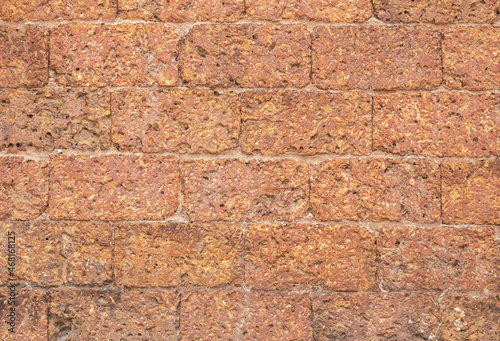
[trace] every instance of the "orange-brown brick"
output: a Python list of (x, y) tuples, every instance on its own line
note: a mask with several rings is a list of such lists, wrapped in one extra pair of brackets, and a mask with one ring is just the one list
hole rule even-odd
[(17, 89), (0, 91), (0, 126), (4, 128), (0, 133), (0, 149), (13, 152), (32, 148), (36, 150), (51, 151), (57, 148), (86, 150), (107, 149), (111, 146), (110, 129), (111, 124), (109, 102), (109, 92), (105, 90), (92, 89), (68, 90), (57, 89), (35, 90), (27, 90)]
[(443, 223), (448, 224), (500, 224), (500, 160), (495, 160), (471, 162), (465, 161), (447, 161), (442, 163), (442, 191), (443, 213)]
[(437, 295), (426, 293), (367, 293), (328, 293), (316, 295), (313, 300), (313, 327), (316, 332), (315, 339), (319, 341), (340, 340), (350, 341), (365, 340), (375, 341), (396, 340), (437, 340), (440, 334), (439, 325), (439, 308)]
[(484, 26), (479, 26), (475, 27), (456, 27), (444, 29), (443, 52), (443, 77), (445, 86), (451, 89), (484, 90), (500, 88), (500, 46), (498, 43), (500, 40), (500, 27)]
[(188, 224), (176, 223), (164, 224), (156, 223), (128, 224), (124, 223), (117, 226), (115, 233), (115, 256), (114, 260), (116, 281), (118, 285), (133, 286), (137, 287), (193, 285), (214, 286), (226, 284), (241, 285), (243, 273), (242, 254), (242, 244), (243, 240), (242, 229), (239, 225), (231, 224)]
[(272, 154), (295, 153), (310, 155), (325, 153), (367, 155), (371, 152), (371, 133), (372, 109), (371, 98), (368, 94), (364, 94), (351, 92), (338, 94), (319, 92), (291, 91), (250, 91), (242, 94), (242, 122), (241, 147), (243, 152), (249, 154), (253, 153)]
[(159, 152), (163, 151), (185, 153), (220, 153), (238, 147), (240, 124), (240, 115), (238, 95), (234, 93), (224, 93), (220, 94), (209, 90), (191, 90), (177, 89), (172, 91), (152, 90), (125, 90), (113, 92), (112, 97), (113, 127), (113, 143), (121, 150), (127, 150), (148, 152)]
[(0, 16), (3, 20), (19, 22), (24, 21), (49, 21), (58, 19), (71, 20), (73, 19), (80, 20), (112, 19), (116, 16), (117, 0), (47, 0), (43, 1), (37, 0), (3, 0), (0, 4)]
[(70, 23), (56, 27), (51, 33), (50, 42), (50, 68), (58, 84), (66, 86), (150, 86), (154, 85), (165, 86), (174, 86), (178, 84), (178, 75), (177, 60), (179, 39), (173, 28), (168, 27), (163, 24), (150, 23), (120, 24), (114, 25), (83, 23)]
[(252, 160), (247, 162), (236, 159), (205, 160), (192, 160), (183, 162), (181, 173), (184, 198), (184, 211), (192, 221), (237, 221), (284, 220), (289, 221), (301, 218), (305, 216), (309, 207), (309, 169), (307, 164), (301, 161), (289, 160), (260, 161)]
[(439, 165), (427, 160), (419, 159), (406, 160), (373, 158), (375, 159), (359, 159), (335, 160), (324, 162), (313, 168), (311, 187), (311, 208), (316, 218), (325, 221), (332, 220), (339, 221), (345, 219), (355, 221), (361, 221), (370, 220), (375, 221), (388, 220), (393, 221), (438, 222), (440, 218), (440, 176)]
[(177, 159), (163, 156), (141, 155), (108, 155), (92, 157), (86, 156), (76, 156), (54, 155), (51, 159), (50, 190), (49, 212), (51, 219), (62, 220), (66, 219), (79, 220), (161, 220), (173, 214), (177, 210), (179, 185), (179, 163)]
[(212, 87), (225, 87), (238, 86), (251, 88), (258, 87), (285, 87), (290, 86), (303, 87), (309, 83), (310, 66), (311, 61), (310, 50), (310, 37), (309, 33), (304, 25), (245, 24), (231, 25), (210, 25), (202, 24), (192, 28), (184, 40), (180, 55), (180, 65), (183, 82), (189, 87), (202, 85)]
[(255, 19), (264, 20), (278, 20), (282, 19), (295, 20), (305, 20), (329, 22), (363, 22), (369, 19), (372, 14), (372, 3), (368, 0), (356, 0), (352, 1), (346, 0), (327, 1), (321, 0), (300, 0), (296, 1), (280, 0), (246, 0), (247, 14)]
[(488, 93), (482, 94), (473, 94), (453, 92), (444, 92), (434, 93), (423, 92), (419, 93), (394, 93), (377, 95), (374, 99), (374, 124), (373, 149), (403, 155), (416, 155), (440, 157), (484, 157), (500, 155), (500, 95)]
[(22, 157), (0, 157), (0, 196), (0, 219), (19, 220), (28, 220), (37, 218), (44, 212), (47, 206), (48, 196), (48, 166), (47, 162), (40, 161), (26, 160)]
[(442, 299), (443, 312), (442, 317), (442, 337), (443, 341), (465, 341), (469, 340), (496, 341), (500, 339), (500, 298), (498, 294), (494, 295), (472, 295), (462, 296), (449, 294)]
[(233, 22), (238, 20), (242, 17), (244, 10), (244, 0), (191, 0), (187, 2), (184, 0), (119, 0), (119, 17), (125, 18), (166, 21), (167, 22), (189, 22), (202, 21), (225, 22)]
[(0, 26), (0, 87), (14, 88), (17, 87), (40, 87), (46, 85), (48, 81), (48, 59), (49, 55), (48, 50), (48, 30), (43, 27), (32, 25), (26, 25), (16, 28), (4, 26)]
[(49, 340), (99, 340), (103, 339), (112, 340), (159, 340), (174, 341), (178, 340), (176, 329), (178, 323), (177, 310), (179, 299), (178, 295), (171, 291), (149, 290), (151, 291), (132, 290), (124, 292), (110, 289), (60, 289), (52, 293), (49, 318), (48, 333)]
[(492, 228), (484, 227), (457, 228), (447, 227), (430, 228), (414, 227), (384, 227), (379, 230), (377, 244), (380, 261), (377, 274), (382, 281), (383, 287), (389, 290), (443, 290), (447, 289), (479, 291), (485, 289), (493, 291), (500, 291), (500, 244)]
[(321, 26), (314, 31), (312, 46), (312, 82), (322, 89), (354, 89), (395, 90), (430, 89), (437, 88), (441, 82), (441, 68), (440, 35), (436, 30), (426, 27), (387, 26), (345, 27), (333, 27)]

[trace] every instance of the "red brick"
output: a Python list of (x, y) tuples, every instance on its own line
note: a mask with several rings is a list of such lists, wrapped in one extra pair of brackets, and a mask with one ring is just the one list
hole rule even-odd
[(81, 220), (161, 220), (171, 215), (176, 211), (178, 203), (179, 179), (179, 163), (177, 159), (163, 156), (141, 155), (108, 155), (92, 157), (82, 155), (76, 156), (54, 155), (51, 159), (50, 191), (49, 212), (51, 219), (62, 220), (66, 219)]
[(65, 86), (150, 86), (154, 85), (165, 86), (174, 86), (178, 84), (178, 73), (177, 62), (179, 38), (173, 29), (163, 24), (149, 23), (127, 23), (114, 25), (108, 24), (70, 23), (56, 27), (51, 33), (50, 42), (50, 68), (58, 84)]
[(335, 160), (324, 162), (313, 168), (311, 187), (311, 208), (316, 218), (325, 221), (332, 220), (339, 221), (344, 219), (354, 221), (363, 221), (368, 220), (377, 221), (386, 220), (395, 221), (438, 222), (440, 218), (440, 176), (439, 165), (427, 160), (419, 159), (406, 160), (374, 158), (376, 159), (355, 159)]
[(484, 26), (476, 27), (456, 27), (444, 29), (443, 52), (443, 76), (445, 86), (451, 89), (484, 90), (500, 88), (500, 47), (498, 43), (500, 40), (500, 27)]
[(238, 147), (240, 124), (240, 112), (238, 95), (234, 93), (226, 93), (220, 94), (207, 90), (191, 90), (177, 89), (172, 91), (154, 90), (124, 90), (113, 92), (112, 97), (113, 125), (113, 141), (119, 150), (127, 150), (149, 152), (210, 153), (220, 153)]
[(493, 291), (500, 291), (500, 244), (493, 229), (488, 227), (454, 228), (449, 227), (429, 228), (405, 227), (385, 227), (380, 229), (377, 244), (380, 261), (377, 274), (382, 281), (383, 287), (389, 290), (443, 290), (447, 289), (479, 291), (485, 289)]
[(474, 94), (451, 92), (429, 93), (396, 93), (377, 95), (374, 99), (374, 124), (373, 149), (403, 155), (417, 155), (439, 157), (486, 157), (500, 155), (500, 95), (491, 93)]
[(463, 161), (447, 161), (442, 163), (442, 181), (443, 223), (448, 224), (500, 224), (500, 160), (489, 160), (473, 162)]
[(242, 221), (281, 220), (290, 221), (304, 217), (307, 213), (309, 206), (309, 169), (307, 164), (301, 161), (289, 160), (259, 161), (253, 160), (246, 162), (236, 159), (205, 160), (191, 160), (183, 162), (181, 173), (184, 198), (184, 211), (191, 221)]
[(242, 120), (241, 147), (244, 154), (261, 153), (267, 155), (289, 153), (296, 153), (310, 155), (325, 153), (367, 155), (371, 153), (371, 131), (372, 111), (371, 97), (367, 94), (347, 92), (339, 94), (319, 92), (289, 91), (250, 91), (242, 94)]
[(46, 85), (48, 81), (48, 30), (43, 27), (32, 25), (24, 25), (18, 28), (14, 28), (5, 26), (0, 26), (0, 87), (12, 88), (19, 87), (40, 87)]
[(184, 40), (180, 55), (180, 65), (183, 82), (189, 87), (198, 86), (221, 87), (225, 88), (235, 86), (251, 88), (258, 87), (305, 87), (310, 81), (310, 36), (305, 25), (244, 24), (232, 25), (211, 25), (201, 24), (193, 27)]
[(37, 218), (44, 212), (47, 206), (48, 196), (48, 166), (47, 162), (40, 161), (26, 160), (22, 157), (0, 157), (0, 188), (0, 219), (5, 220), (28, 220)]
[(360, 89), (393, 90), (435, 89), (441, 84), (441, 58), (440, 47), (441, 39), (438, 31), (424, 26), (413, 27), (401, 26), (333, 27), (321, 26), (314, 30), (312, 48), (312, 82), (322, 89)]

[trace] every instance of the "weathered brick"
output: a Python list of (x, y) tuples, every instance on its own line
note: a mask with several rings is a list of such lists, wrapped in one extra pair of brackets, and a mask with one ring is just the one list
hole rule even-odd
[(379, 19), (386, 22), (420, 23), (418, 22), (427, 23), (443, 24), (450, 23), (491, 23), (495, 20), (500, 4), (500, 0), (485, 0), (481, 1), (459, 0), (422, 0), (418, 1), (412, 0), (373, 0), (375, 16)]
[(47, 206), (48, 196), (48, 166), (47, 162), (26, 160), (22, 157), (0, 157), (0, 188), (0, 219), (19, 220), (27, 220), (34, 219), (44, 212)]
[(242, 246), (243, 240), (242, 229), (239, 225), (229, 224), (182, 224), (178, 223), (164, 224), (155, 223), (149, 224), (124, 224), (119, 224), (115, 232), (115, 267), (116, 281), (118, 285), (146, 287), (151, 286), (166, 286), (192, 285), (215, 286), (226, 284), (241, 285), (243, 273), (242, 254)]
[(384, 227), (379, 230), (377, 241), (378, 252), (380, 256), (380, 263), (377, 274), (382, 281), (384, 288), (391, 290), (444, 290), (450, 288), (457, 290), (474, 290), (479, 291), (484, 289), (495, 291), (500, 290), (500, 243), (496, 238), (495, 231), (489, 227), (455, 228), (447, 227), (429, 228), (407, 227)]
[(484, 26), (476, 27), (456, 27), (444, 29), (443, 52), (443, 78), (445, 86), (451, 89), (484, 90), (500, 88), (500, 46), (498, 43), (500, 40), (500, 27)]
[(113, 25), (82, 23), (69, 23), (58, 27), (52, 30), (50, 38), (50, 67), (58, 84), (66, 86), (150, 86), (154, 85), (165, 86), (174, 86), (178, 84), (178, 73), (177, 60), (179, 39), (174, 29), (163, 24), (149, 23), (129, 23)]
[(174, 341), (178, 340), (176, 326), (178, 322), (177, 309), (179, 298), (175, 292), (155, 290), (144, 291), (138, 290), (132, 290), (124, 292), (110, 289), (93, 290), (89, 289), (59, 289), (52, 294), (49, 317), (48, 334), (50, 341), (63, 340), (163, 340)]
[(443, 332), (442, 339), (445, 341), (464, 341), (469, 340), (496, 341), (500, 339), (500, 298), (498, 294), (495, 295), (466, 296), (452, 295), (448, 295), (443, 298), (442, 302), (443, 310), (442, 319), (443, 327), (442, 325)]
[(319, 92), (291, 91), (250, 91), (242, 94), (242, 120), (241, 147), (243, 152), (249, 154), (256, 152), (264, 154), (271, 154), (296, 153), (310, 155), (325, 153), (367, 155), (371, 153), (371, 131), (372, 111), (371, 98), (368, 94), (354, 93), (350, 92), (338, 94)]
[(309, 206), (309, 169), (307, 164), (301, 161), (289, 160), (259, 161), (253, 160), (247, 162), (236, 159), (205, 160), (191, 160), (183, 162), (181, 171), (182, 185), (184, 197), (184, 211), (192, 221), (238, 221), (281, 220), (290, 221), (304, 217), (307, 213)]
[(431, 89), (439, 87), (441, 81), (441, 57), (440, 46), (441, 40), (439, 32), (433, 29), (421, 26), (413, 27), (402, 26), (334, 27), (321, 26), (314, 31), (312, 46), (312, 82), (322, 89), (355, 89), (396, 90)]
[(0, 91), (0, 149), (14, 152), (31, 148), (44, 151), (51, 151), (57, 148), (86, 150), (107, 149), (111, 146), (110, 129), (111, 123), (110, 115), (109, 94), (108, 90), (86, 89), (77, 90), (63, 89), (25, 90), (17, 89)]
[(439, 165), (427, 160), (419, 159), (408, 160), (376, 158), (372, 159), (355, 159), (335, 160), (324, 162), (314, 168), (311, 183), (311, 209), (316, 218), (323, 221), (332, 220), (339, 221), (345, 219), (355, 221), (371, 220), (376, 221), (386, 220), (395, 221), (438, 222), (440, 218), (440, 176)]
[(185, 153), (220, 153), (238, 147), (240, 124), (240, 112), (238, 95), (234, 93), (226, 93), (220, 94), (207, 90), (191, 90), (177, 89), (172, 91), (154, 90), (125, 90), (113, 92), (112, 97), (113, 127), (113, 143), (121, 150), (127, 150), (148, 152), (159, 152), (163, 151)]
[(202, 24), (192, 28), (184, 40), (180, 55), (180, 65), (183, 82), (189, 87), (195, 86), (224, 87), (238, 86), (251, 88), (258, 87), (285, 87), (289, 86), (302, 87), (306, 86), (309, 82), (311, 60), (310, 49), (310, 36), (305, 25), (244, 24), (234, 25), (210, 25)]
[(364, 290), (374, 285), (376, 268), (375, 241), (375, 236), (364, 229), (356, 226), (272, 225), (250, 225), (247, 229), (245, 243), (246, 247), (245, 272), (246, 284), (256, 289), (278, 289), (307, 288), (311, 285), (340, 291), (351, 291)]
[(500, 155), (500, 95), (488, 93), (482, 94), (474, 94), (451, 92), (429, 93), (396, 93), (377, 95), (374, 99), (374, 126), (373, 149), (403, 155), (416, 155), (440, 157), (484, 157)]
[(442, 189), (443, 223), (448, 224), (500, 224), (500, 160), (490, 160), (473, 162), (463, 161), (447, 161), (442, 163)]
[(439, 308), (437, 295), (426, 293), (367, 293), (327, 293), (317, 295), (313, 301), (313, 327), (316, 332), (315, 339), (319, 341), (338, 340), (352, 341), (359, 340), (369, 340), (373, 341), (392, 340), (437, 340), (439, 336)]
[(51, 157), (49, 214), (51, 219), (62, 220), (66, 219), (81, 220), (161, 220), (171, 215), (176, 211), (178, 203), (179, 181), (179, 163), (177, 159), (163, 156), (143, 155), (108, 155), (92, 157), (82, 155), (78, 156), (68, 156), (59, 154)]
[(71, 20), (73, 19), (80, 20), (110, 19), (116, 17), (117, 0), (50, 0), (46, 1), (34, 0), (3, 0), (0, 4), (0, 16), (3, 20), (16, 22), (27, 21), (49, 21), (58, 19)]
[(119, 17), (124, 18), (138, 18), (148, 20), (156, 20), (170, 22), (191, 22), (202, 21), (225, 22), (233, 22), (239, 20), (242, 16), (245, 8), (243, 0), (192, 0), (188, 2), (184, 0), (119, 0)]
[(0, 26), (0, 87), (12, 88), (19, 87), (40, 87), (46, 85), (48, 81), (48, 30), (43, 27), (32, 25), (24, 25), (18, 28)]
[(278, 0), (246, 0), (247, 14), (255, 19), (264, 20), (278, 20), (282, 19), (295, 20), (305, 20), (329, 22), (363, 22), (369, 19), (372, 14), (372, 3), (368, 0), (356, 0), (352, 1), (344, 0), (331, 1), (315, 0), (300, 0), (296, 1)]

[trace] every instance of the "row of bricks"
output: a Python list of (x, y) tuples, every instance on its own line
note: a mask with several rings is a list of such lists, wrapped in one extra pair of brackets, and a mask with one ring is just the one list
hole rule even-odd
[[(181, 292), (163, 290), (65, 289), (56, 289), (46, 292), (33, 289), (22, 289), (18, 297), (23, 303), (16, 312), (23, 322), (18, 328), (16, 335), (24, 340), (63, 340), (69, 336), (71, 340), (181, 340), (322, 340), (416, 340), (420, 339), (449, 341), (468, 340), (497, 341), (500, 335), (498, 317), (500, 306), (498, 295), (485, 294), (477, 295), (462, 295), (449, 293), (441, 297), (434, 293), (342, 293), (326, 292), (310, 295), (306, 293), (248, 292), (224, 290), (220, 291), (205, 291), (189, 290)], [(7, 291), (2, 289), (0, 296), (0, 311), (3, 316), (8, 316)], [(19, 340), (2, 327), (0, 335), (4, 341)]]
[(181, 161), (175, 157), (154, 155), (116, 154), (97, 156), (56, 154), (51, 156), (50, 164), (44, 161), (27, 161), (20, 157), (0, 157), (0, 219), (27, 220), (38, 218), (47, 208), (51, 220), (164, 220), (179, 211), (191, 221), (296, 221), (312, 213), (319, 221), (408, 221), (426, 223), (465, 224), (500, 224), (500, 160), (464, 161), (444, 161), (439, 164), (425, 159), (361, 158), (329, 160), (316, 165), (292, 159), (262, 160), (221, 159), (209, 160), (194, 159)]
[(394, 154), (434, 157), (485, 157), (500, 156), (500, 93), (429, 92), (389, 93), (372, 96), (366, 93), (354, 92), (335, 93), (286, 90), (261, 90), (247, 91), (240, 94), (188, 89), (158, 90), (134, 89), (110, 91), (96, 88), (64, 89), (57, 88), (36, 90), (12, 89), (0, 90), (0, 150), (13, 153), (24, 150), (45, 151), (51, 152), (57, 149), (71, 149), (84, 151), (109, 150), (112, 145), (121, 152), (217, 154), (240, 149), (245, 154), (280, 155), (290, 153), (304, 155), (330, 154), (363, 156), (378, 151)]
[(34, 25), (25, 25), (18, 28), (0, 27), (0, 83), (2, 87), (41, 87), (48, 83), (50, 69), (57, 84), (65, 86), (176, 86), (180, 84), (179, 76), (186, 86), (264, 88), (303, 87), (311, 83), (322, 89), (424, 90), (437, 88), (443, 83), (449, 89), (486, 90), (500, 89), (500, 27), (484, 26), (446, 28), (439, 30), (425, 26), (381, 26), (377, 25), (336, 27), (320, 26), (311, 34), (305, 25), (255, 24), (206, 24), (194, 25), (182, 40), (173, 28), (160, 23), (112, 24), (68, 23), (51, 29)]

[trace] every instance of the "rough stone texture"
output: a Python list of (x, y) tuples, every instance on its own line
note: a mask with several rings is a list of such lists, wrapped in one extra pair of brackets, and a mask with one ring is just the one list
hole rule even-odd
[(260, 153), (267, 155), (289, 153), (296, 153), (310, 155), (325, 153), (367, 155), (371, 153), (371, 141), (372, 107), (371, 98), (368, 94), (354, 93), (349, 92), (338, 94), (319, 92), (289, 91), (250, 91), (242, 94), (242, 120), (241, 149), (245, 154)]
[(46, 85), (48, 81), (48, 39), (49, 34), (47, 29), (43, 27), (32, 25), (24, 25), (18, 28), (9, 27), (0, 25), (0, 87), (12, 88), (19, 87), (38, 87)]
[(443, 44), (443, 78), (445, 86), (451, 89), (479, 90), (500, 89), (500, 46), (498, 43), (500, 40), (500, 27), (484, 26), (477, 27), (459, 27), (447, 28), (443, 30), (444, 37)]
[(494, 22), (498, 14), (500, 7), (500, 0), (483, 0), (479, 1), (463, 0), (421, 0), (417, 1), (413, 0), (373, 0), (375, 16), (382, 21), (389, 22), (418, 23), (418, 22), (439, 24), (454, 23), (490, 23)]
[(263, 161), (251, 160), (247, 162), (236, 159), (221, 159), (217, 160), (192, 160), (184, 161), (181, 168), (182, 188), (184, 196), (184, 211), (191, 221), (237, 221), (282, 220), (289, 221), (301, 218), (305, 216), (309, 207), (309, 169), (306, 163), (294, 160), (283, 160)]
[(3, 0), (0, 4), (0, 18), (6, 21), (12, 21), (16, 22), (27, 21), (49, 21), (58, 19), (69, 20), (75, 19), (80, 20), (113, 19), (116, 16), (117, 0), (30, 0)]
[(115, 232), (115, 259), (114, 257), (116, 283), (120, 285), (141, 287), (156, 286), (163, 287), (192, 285), (215, 286), (226, 284), (242, 285), (243, 276), (242, 252), (243, 242), (242, 226), (231, 224), (187, 224), (179, 223), (161, 224), (157, 223), (149, 224), (119, 224)]
[(374, 115), (373, 120), (374, 126), (373, 149), (403, 155), (417, 155), (437, 157), (487, 157), (500, 155), (500, 95), (491, 93), (477, 94), (450, 92), (431, 93), (423, 92), (419, 93), (394, 93), (377, 95), (374, 99)]
[(269, 290), (280, 289), (289, 290), (295, 288), (307, 288), (311, 285), (339, 291), (352, 291), (365, 290), (375, 284), (376, 261), (375, 248), (375, 236), (361, 227), (353, 226), (274, 225), (251, 225), (247, 227), (245, 243), (246, 247), (245, 266), (246, 285), (256, 289), (265, 289)]
[(220, 153), (238, 147), (240, 124), (240, 107), (237, 93), (226, 93), (220, 94), (207, 90), (191, 90), (177, 89), (172, 91), (142, 90), (124, 90), (113, 92), (112, 97), (113, 127), (113, 143), (121, 150), (127, 150), (148, 152), (211, 153)]
[(315, 340), (321, 341), (338, 340), (353, 341), (362, 340), (379, 341), (394, 340), (439, 340), (439, 308), (437, 295), (429, 293), (326, 293), (317, 295), (313, 301), (313, 327), (316, 332)]
[(36, 150), (51, 151), (57, 148), (86, 150), (107, 149), (111, 146), (110, 129), (111, 123), (110, 115), (109, 94), (107, 90), (88, 89), (74, 90), (57, 89), (29, 90), (16, 89), (0, 91), (0, 149), (15, 152), (32, 148)]
[(437, 88), (441, 82), (441, 39), (438, 30), (423, 26), (410, 27), (402, 26), (334, 27), (320, 26), (313, 32), (312, 53), (312, 82), (322, 89), (354, 89), (399, 90), (432, 89)]
[(51, 163), (49, 212), (51, 219), (62, 220), (66, 219), (81, 220), (161, 220), (171, 215), (176, 211), (178, 203), (179, 181), (179, 163), (177, 159), (163, 156), (141, 155), (108, 155), (92, 157), (82, 155), (78, 156), (59, 155), (51, 155)]
[(451, 295), (451, 294), (444, 297), (442, 301), (443, 311), (442, 317), (443, 341), (464, 341), (469, 340), (496, 341), (500, 339), (500, 298), (498, 294), (494, 295), (467, 296)]
[(380, 260), (377, 275), (383, 282), (383, 287), (388, 290), (442, 290), (446, 289), (480, 291), (484, 289), (495, 291), (500, 291), (500, 243), (492, 228), (482, 227), (453, 228), (449, 227), (426, 228), (420, 227), (384, 227), (379, 230), (377, 245)]
[(50, 341), (63, 340), (71, 341), (84, 340), (157, 340), (178, 341), (176, 326), (178, 322), (177, 313), (177, 307), (179, 300), (178, 295), (171, 291), (149, 290), (151, 291), (132, 290), (124, 292), (107, 289), (98, 290), (82, 289), (61, 289), (53, 292), (50, 307), (48, 334)]
[(357, 23), (366, 21), (372, 16), (372, 3), (368, 0), (356, 0), (352, 1), (348, 0), (285, 0), (246, 0), (247, 14), (254, 19), (263, 20), (277, 20), (281, 19), (294, 20), (305, 20), (329, 22), (352, 22)]
[(473, 162), (463, 161), (446, 161), (442, 163), (442, 201), (443, 223), (448, 224), (500, 224), (500, 160), (490, 160)]
[(188, 1), (182, 0), (119, 0), (119, 18), (126, 18), (152, 20), (156, 20), (170, 22), (187, 22), (202, 21), (225, 22), (233, 22), (239, 20), (242, 16), (245, 9), (244, 0), (192, 0)]
[(314, 215), (317, 219), (325, 221), (332, 220), (338, 221), (342, 220), (363, 221), (367, 220), (378, 221), (384, 220), (395, 221), (436, 222), (440, 221), (440, 174), (439, 165), (428, 160), (418, 159), (406, 160), (373, 158), (375, 159), (354, 159), (326, 161), (313, 168), (311, 184), (311, 208)]
[(189, 87), (198, 86), (221, 87), (225, 88), (235, 86), (252, 88), (259, 87), (305, 87), (309, 82), (311, 59), (310, 49), (311, 43), (310, 35), (305, 25), (242, 24), (234, 25), (211, 25), (202, 24), (193, 27), (186, 36), (180, 54), (180, 65), (183, 82)]
[(17, 296), (16, 294), (16, 333), (8, 332), (9, 325), (7, 325), (8, 315), (12, 306), (8, 304), (9, 298), (9, 289), (4, 287), (0, 289), (0, 312), (2, 325), (0, 329), (0, 339), (4, 341), (20, 341), (24, 340), (37, 341), (47, 341), (47, 320), (48, 298), (47, 294), (39, 290), (16, 287)]
[(0, 157), (0, 188), (0, 219), (5, 220), (28, 220), (37, 218), (45, 211), (48, 199), (48, 166), (47, 162), (40, 161), (26, 160), (22, 157), (13, 157)]
[(50, 38), (50, 68), (58, 85), (69, 86), (150, 86), (154, 85), (165, 86), (174, 86), (178, 84), (178, 71), (177, 62), (179, 38), (173, 29), (163, 24), (149, 23), (126, 23), (114, 25), (83, 23), (69, 23), (58, 27), (52, 30)]

